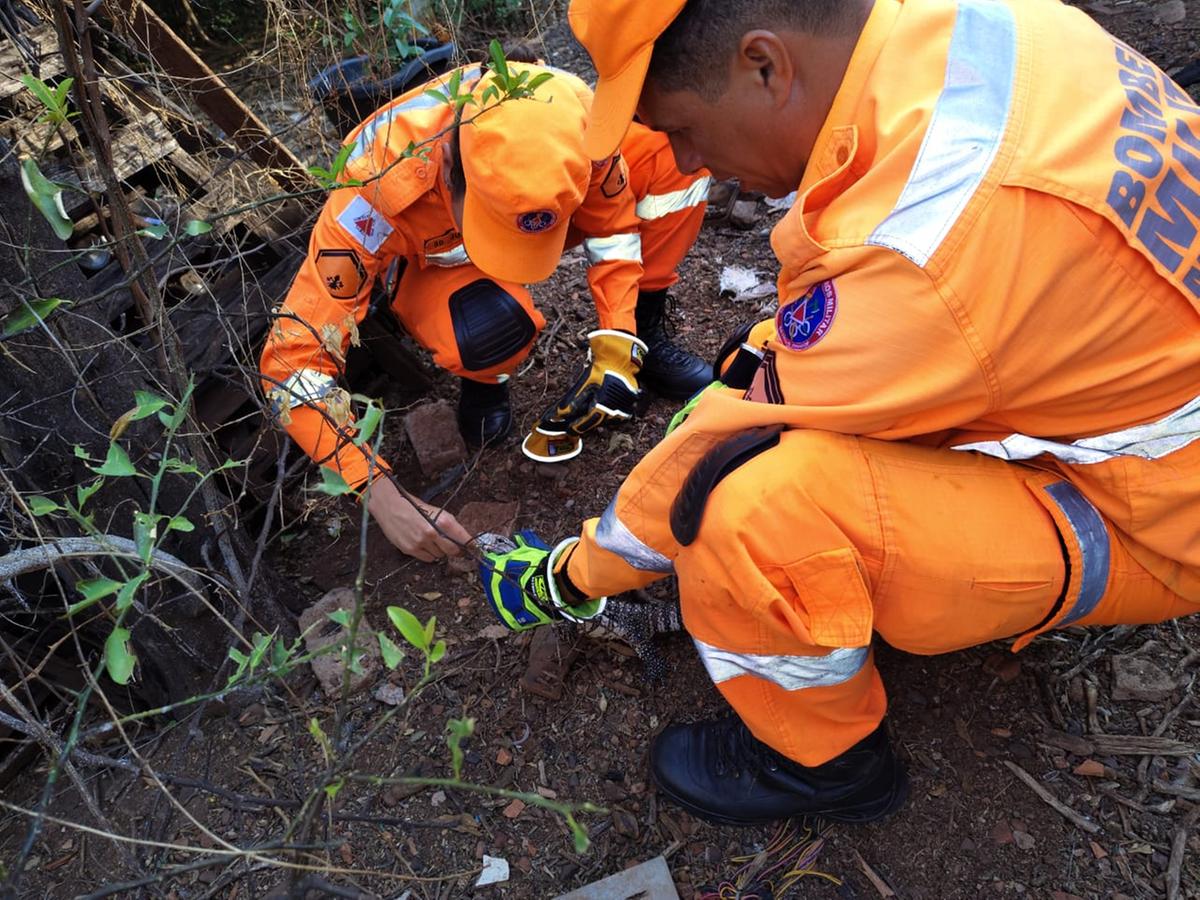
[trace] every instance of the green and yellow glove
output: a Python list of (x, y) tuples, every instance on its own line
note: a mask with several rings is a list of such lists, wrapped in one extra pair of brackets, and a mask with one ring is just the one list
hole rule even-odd
[(637, 377), (648, 349), (645, 343), (631, 334), (614, 330), (600, 330), (589, 333), (589, 363), (573, 387), (567, 392), (557, 406), (543, 417), (541, 427), (548, 431), (582, 435), (613, 419), (627, 420), (632, 417), (640, 391)]
[(607, 598), (593, 599), (577, 605), (569, 605), (564, 602), (554, 575), (555, 564), (579, 539), (569, 538), (552, 550), (532, 531), (522, 531), (515, 536), (515, 549), (504, 552), (486, 552), (479, 568), (485, 596), (501, 623), (513, 631), (526, 631), (564, 619), (575, 622), (581, 622), (600, 616), (607, 603)]

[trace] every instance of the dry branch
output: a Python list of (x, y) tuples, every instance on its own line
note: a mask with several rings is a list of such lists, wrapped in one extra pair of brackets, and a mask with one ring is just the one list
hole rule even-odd
[(1056, 798), (1032, 776), (1018, 765), (1008, 760), (1004, 760), (1004, 765), (1008, 768), (1033, 791), (1041, 799), (1061, 815), (1079, 827), (1091, 834), (1099, 833), (1102, 829), (1096, 824), (1064, 804)]

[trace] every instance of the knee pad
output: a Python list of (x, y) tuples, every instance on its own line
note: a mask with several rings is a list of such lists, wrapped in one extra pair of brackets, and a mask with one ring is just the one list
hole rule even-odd
[(783, 426), (767, 426), (752, 429), (737, 435), (712, 448), (699, 462), (689, 474), (672, 505), (670, 513), (670, 526), (674, 537), (681, 546), (690, 546), (698, 535), (709, 497), (721, 480), (752, 459), (779, 444)]
[(451, 295), (449, 305), (452, 323), (461, 361), (467, 371), (479, 371), (497, 366), (521, 351), (537, 335), (537, 327), (525, 308), (510, 294), (493, 281), (482, 279), (461, 288)]

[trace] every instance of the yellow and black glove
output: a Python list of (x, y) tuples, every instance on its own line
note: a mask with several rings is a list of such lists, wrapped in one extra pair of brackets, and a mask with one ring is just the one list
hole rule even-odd
[(637, 377), (648, 349), (642, 341), (629, 333), (613, 330), (599, 330), (590, 333), (588, 364), (573, 387), (565, 394), (556, 407), (544, 416), (540, 426), (544, 429), (582, 436), (612, 419), (625, 420), (632, 418), (640, 391)]

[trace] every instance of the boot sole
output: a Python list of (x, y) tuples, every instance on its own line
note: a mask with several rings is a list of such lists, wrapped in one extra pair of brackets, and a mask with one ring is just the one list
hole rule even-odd
[(866, 824), (885, 820), (897, 812), (907, 800), (911, 791), (907, 774), (901, 774), (899, 782), (893, 789), (886, 803), (882, 806), (877, 802), (852, 808), (843, 807), (823, 810), (803, 810), (790, 816), (742, 818), (721, 815), (702, 808), (679, 796), (661, 784), (651, 770), (651, 778), (658, 790), (672, 802), (694, 816), (716, 824), (743, 827), (769, 824), (778, 821), (806, 816), (816, 816), (831, 822), (847, 824)]

